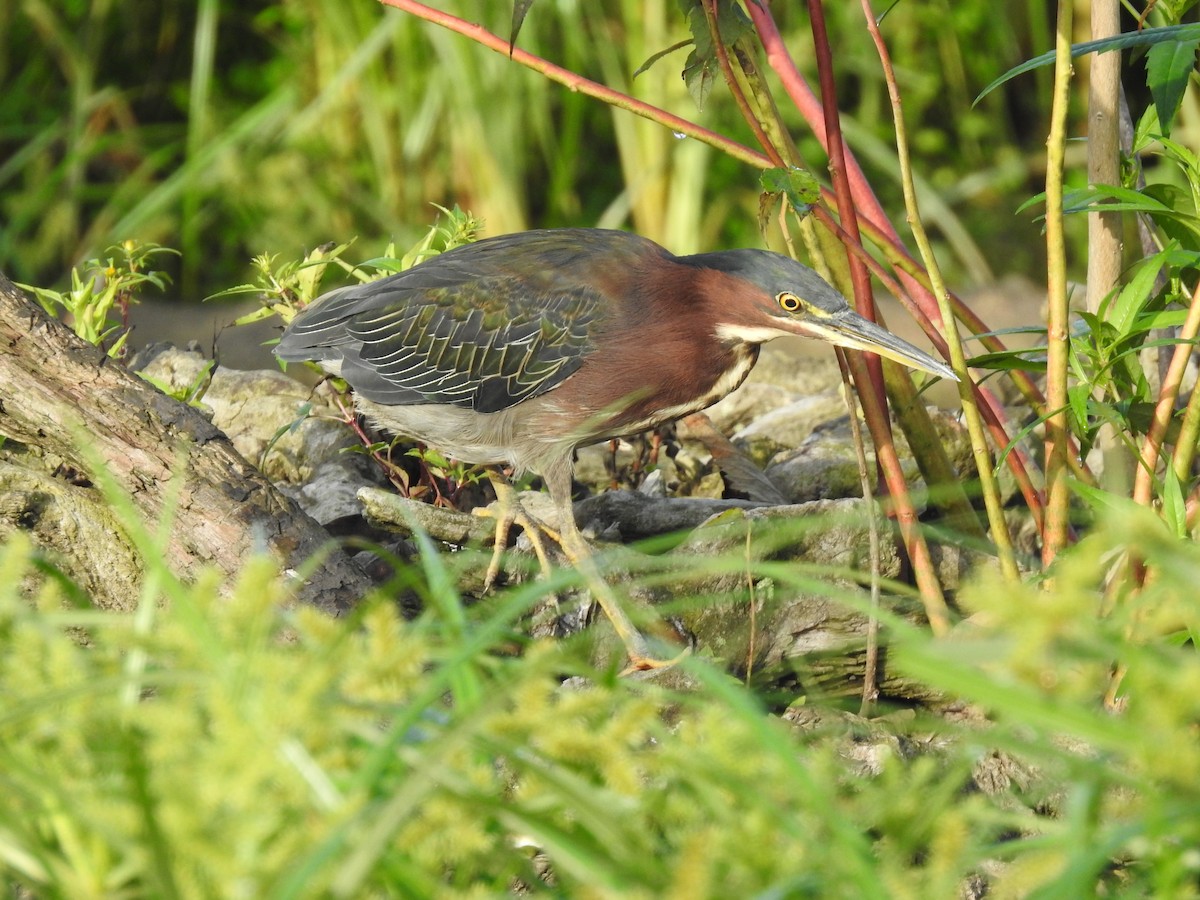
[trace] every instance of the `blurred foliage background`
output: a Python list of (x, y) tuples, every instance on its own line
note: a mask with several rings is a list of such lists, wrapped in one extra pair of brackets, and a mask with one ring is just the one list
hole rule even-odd
[[(595, 225), (630, 227), (680, 252), (756, 243), (757, 173), (662, 128), (580, 96), (457, 36), (371, 2), (162, 0), (0, 0), (0, 268), (20, 282), (62, 284), (71, 266), (128, 237), (181, 249), (175, 290), (193, 300), (244, 279), (251, 258), (262, 251), (297, 256), (321, 242), (357, 237), (367, 247), (414, 240), (432, 219), (431, 203), (468, 208), (484, 218), (489, 234), (542, 226)], [(947, 249), (945, 263), (960, 284), (980, 283), (1013, 270), (1036, 275), (1041, 265), (1040, 225), (1031, 214), (1014, 212), (1041, 184), (1050, 70), (1024, 75), (972, 106), (979, 89), (1011, 66), (1050, 47), (1054, 4), (1043, 0), (1008, 3), (1003, 16), (986, 0), (898, 3), (886, 15), (883, 27), (896, 63), (928, 220)], [(688, 36), (675, 0), (543, 0), (532, 7), (519, 41), (523, 48), (753, 145), (753, 139), (723, 90), (714, 91), (698, 112), (680, 77), (686, 51), (675, 51), (633, 80), (632, 73), (651, 56)], [(889, 209), (900, 209), (890, 114), (878, 62), (854, 3), (829, 8), (848, 137)], [(511, 4), (447, 0), (437, 6), (507, 35)], [(802, 4), (775, 4), (780, 25), (798, 55), (812, 44)], [(794, 133), (814, 171), (824, 174), (824, 158), (797, 118)], [(1081, 37), (1086, 37), (1086, 3), (1080, 3)], [(1197, 120), (1185, 109), (1183, 128)]]

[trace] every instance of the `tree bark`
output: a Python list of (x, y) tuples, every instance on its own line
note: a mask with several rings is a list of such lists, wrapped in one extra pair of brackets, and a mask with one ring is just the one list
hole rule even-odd
[[(131, 543), (89, 512), (107, 508), (93, 484), (88, 458), (100, 457), (107, 472), (130, 497), (145, 522), (154, 527), (168, 514), (172, 522), (165, 554), (170, 569), (188, 579), (209, 565), (230, 576), (238, 570), (248, 553), (261, 548), (272, 555), (283, 570), (295, 569), (328, 546), (331, 536), (235, 451), (228, 439), (196, 410), (158, 391), (46, 314), (0, 273), (0, 428), (9, 476), (0, 481), (0, 529), (24, 528), (65, 561), (68, 574), (98, 592), (97, 603), (126, 609), (137, 598), (128, 596), (139, 579), (137, 553), (129, 564)], [(334, 549), (297, 589), (297, 598), (336, 616), (350, 608), (370, 585), (365, 576), (340, 550)], [(39, 468), (22, 487), (10, 467)], [(111, 553), (98, 552), (106, 534)], [(87, 441), (91, 457), (80, 451), (80, 441)]]

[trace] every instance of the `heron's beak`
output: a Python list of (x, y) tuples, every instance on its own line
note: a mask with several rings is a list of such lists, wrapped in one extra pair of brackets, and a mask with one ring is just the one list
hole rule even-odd
[(950, 367), (851, 310), (845, 310), (831, 315), (805, 318), (799, 330), (808, 336), (839, 346), (874, 353), (915, 369), (957, 382), (958, 378)]

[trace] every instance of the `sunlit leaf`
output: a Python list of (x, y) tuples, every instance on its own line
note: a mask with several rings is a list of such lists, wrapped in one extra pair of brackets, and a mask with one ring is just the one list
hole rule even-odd
[[(1200, 24), (1189, 24), (1146, 29), (1109, 38), (1072, 45), (1070, 55), (1074, 58), (1094, 52), (1104, 52), (1140, 47), (1148, 47), (1159, 43), (1172, 41), (1179, 42), (1200, 40)], [(984, 88), (975, 100), (976, 104), (995, 89), (1015, 77), (1038, 68), (1053, 64), (1056, 55), (1051, 51), (1029, 60), (1009, 70)]]
[(678, 50), (691, 45), (694, 43), (691, 39), (685, 39), (653, 54), (634, 71), (632, 77), (635, 78), (646, 71), (657, 62), (666, 56)]
[(1117, 295), (1107, 318), (1120, 336), (1127, 336), (1136, 317), (1153, 297), (1156, 280), (1166, 260), (1162, 254), (1156, 254), (1139, 266), (1134, 276)]
[(509, 53), (512, 54), (520, 30), (523, 24), (525, 17), (534, 0), (514, 0), (509, 46)]
[(812, 207), (821, 197), (821, 186), (808, 170), (794, 166), (790, 168), (780, 168), (768, 169), (758, 176), (758, 183), (762, 188), (764, 196), (763, 206), (772, 205), (780, 197), (786, 197), (788, 204), (799, 217), (807, 216)]
[(1174, 119), (1178, 112), (1190, 77), (1195, 68), (1197, 47), (1200, 43), (1200, 36), (1187, 41), (1179, 40), (1159, 43), (1150, 48), (1147, 60), (1148, 85), (1155, 102), (1163, 135), (1169, 136)]
[(1177, 476), (1173, 465), (1168, 464), (1165, 468), (1165, 475), (1162, 490), (1162, 511), (1163, 517), (1171, 531), (1179, 538), (1186, 538), (1188, 531), (1186, 502), (1181, 484)]

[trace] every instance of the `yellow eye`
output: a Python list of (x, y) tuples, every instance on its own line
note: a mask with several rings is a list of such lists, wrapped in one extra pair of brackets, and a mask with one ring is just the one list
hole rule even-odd
[(795, 294), (788, 292), (783, 292), (777, 295), (777, 300), (782, 309), (790, 313), (800, 312), (804, 307), (804, 302)]

